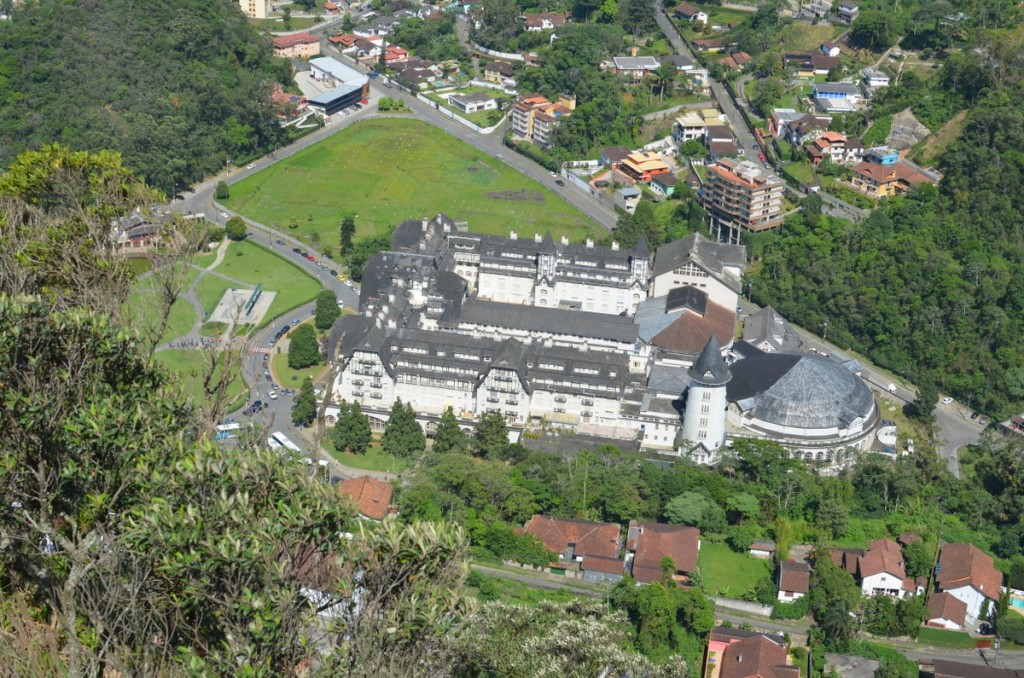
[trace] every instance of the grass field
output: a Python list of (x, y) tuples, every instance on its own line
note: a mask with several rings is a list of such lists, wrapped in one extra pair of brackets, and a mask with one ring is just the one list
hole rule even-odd
[(357, 238), (381, 234), (401, 221), (444, 213), (458, 221), (468, 221), (470, 231), (505, 235), (513, 228), (524, 238), (550, 229), (554, 238), (564, 234), (577, 241), (597, 231), (582, 214), (541, 185), (429, 124), (407, 119), (378, 119), (359, 122), (347, 129), (231, 186), (231, 198), (224, 201), (230, 208), (258, 222), (280, 228), (295, 220), (299, 226), (291, 232), (309, 242), (311, 233), (317, 232), (323, 244), (337, 245), (339, 224), (343, 215), (356, 215)]
[(964, 649), (974, 649), (977, 641), (968, 634), (964, 632), (953, 631), (928, 627), (922, 627), (919, 633), (918, 642), (922, 644), (940, 647), (944, 647)]
[(273, 356), (271, 360), (272, 367), (271, 371), (275, 378), (276, 383), (287, 388), (299, 389), (307, 376), (312, 378), (315, 383), (320, 376), (329, 368), (326, 364), (298, 370), (293, 369), (288, 366), (288, 353), (282, 353)]
[(256, 244), (244, 241), (231, 243), (223, 262), (213, 270), (224, 275), (252, 285), (261, 284), (265, 290), (275, 291), (277, 294), (268, 311), (266, 319), (274, 318), (288, 310), (312, 300), (320, 291), (322, 286), (313, 278), (291, 263)]
[(830, 41), (842, 30), (827, 23), (812, 25), (802, 22), (794, 22), (786, 28), (784, 41), (781, 47), (782, 51), (814, 51), (819, 49), (822, 43)]
[[(155, 360), (175, 376), (175, 381), (180, 385), (186, 394), (198, 403), (206, 403), (202, 387), (202, 377), (210, 357), (209, 352), (200, 350), (171, 349), (155, 353)], [(227, 410), (232, 411), (241, 407), (244, 402), (244, 395), (247, 389), (238, 367), (234, 371), (232, 382), (228, 385), (228, 398), (234, 401)]]
[[(143, 336), (147, 335), (147, 328), (155, 329), (159, 320), (159, 311), (161, 303), (157, 292), (146, 292), (135, 292), (131, 294), (128, 304), (134, 319), (131, 325)], [(182, 298), (178, 298), (171, 307), (167, 328), (160, 340), (163, 343), (188, 333), (196, 321), (196, 315), (190, 303)]]
[(386, 454), (383, 453), (379, 442), (372, 443), (366, 453), (361, 455), (342, 452), (336, 452), (328, 435), (324, 441), (324, 446), (328, 451), (339, 463), (353, 468), (383, 472), (386, 471), (400, 473), (410, 466), (411, 460)]
[(756, 582), (770, 574), (770, 568), (767, 560), (758, 559), (746, 554), (735, 553), (727, 545), (709, 543), (705, 541), (701, 546), (698, 558), (698, 566), (703, 579), (706, 592), (710, 595), (719, 595), (737, 598), (753, 587)]

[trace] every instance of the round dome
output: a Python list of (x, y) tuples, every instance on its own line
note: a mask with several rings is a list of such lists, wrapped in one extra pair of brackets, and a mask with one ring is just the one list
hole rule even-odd
[(843, 366), (817, 356), (773, 353), (762, 353), (740, 360), (731, 367), (733, 378), (728, 391), (729, 400), (737, 403), (744, 412), (757, 419), (776, 426), (799, 429), (820, 429), (847, 428), (857, 419), (870, 417), (874, 410), (874, 402), (870, 391), (862, 380)]

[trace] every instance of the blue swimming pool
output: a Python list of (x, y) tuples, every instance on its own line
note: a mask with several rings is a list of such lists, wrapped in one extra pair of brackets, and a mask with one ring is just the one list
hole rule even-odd
[(1019, 609), (1024, 610), (1024, 599), (1012, 597), (1009, 602), (1013, 606)]

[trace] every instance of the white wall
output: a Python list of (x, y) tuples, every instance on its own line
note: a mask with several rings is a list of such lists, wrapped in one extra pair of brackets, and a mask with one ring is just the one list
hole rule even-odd
[[(985, 599), (984, 595), (971, 586), (966, 586), (958, 588), (946, 590), (949, 594), (967, 604), (967, 615), (969, 619), (978, 620)], [(990, 609), (992, 608), (992, 604), (990, 604)]]
[(879, 573), (864, 578), (861, 583), (862, 594), (869, 597), (882, 593), (883, 590), (898, 590), (897, 597), (900, 599), (904, 598), (906, 594), (902, 587), (903, 581), (892, 574), (884, 573)]

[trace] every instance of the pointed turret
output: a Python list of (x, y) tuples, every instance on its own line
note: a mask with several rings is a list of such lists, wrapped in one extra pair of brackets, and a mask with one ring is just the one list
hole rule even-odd
[(721, 356), (721, 349), (716, 334), (712, 332), (703, 350), (688, 372), (691, 379), (702, 384), (711, 386), (724, 385), (731, 380), (731, 372)]
[(634, 249), (634, 254), (638, 257), (649, 258), (651, 254), (645, 236), (641, 234), (639, 239)]
[(541, 243), (540, 253), (549, 254), (557, 254), (557, 249), (549, 229), (545, 234), (545, 235)]

